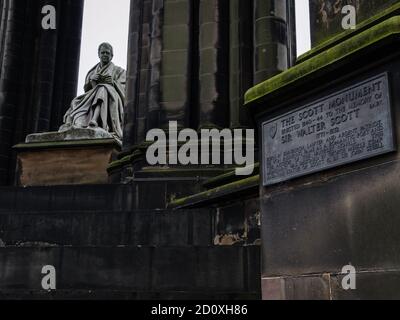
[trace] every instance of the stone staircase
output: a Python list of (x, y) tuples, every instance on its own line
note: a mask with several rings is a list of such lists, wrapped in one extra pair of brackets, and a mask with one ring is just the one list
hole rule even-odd
[[(215, 209), (167, 210), (165, 201), (160, 201), (160, 190), (134, 183), (129, 185), (67, 186), (25, 188), (11, 187), (0, 187), (0, 299), (200, 299), (260, 299), (260, 254), (258, 246), (214, 246), (213, 241), (215, 233)], [(41, 286), (42, 277), (41, 270), (44, 265), (53, 265), (57, 271), (57, 291), (45, 292)]]

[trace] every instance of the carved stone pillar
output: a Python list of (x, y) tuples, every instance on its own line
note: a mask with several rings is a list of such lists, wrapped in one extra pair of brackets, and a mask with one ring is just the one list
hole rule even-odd
[(200, 16), (199, 20), (200, 30), (199, 49), (200, 53), (199, 72), (199, 97), (200, 102), (199, 119), (200, 128), (215, 127), (227, 127), (229, 123), (229, 59), (227, 58), (229, 55), (229, 1), (219, 0), (200, 0)]
[(130, 24), (128, 58), (127, 83), (127, 100), (124, 133), (124, 151), (130, 151), (136, 145), (144, 142), (147, 130), (149, 102), (149, 97), (151, 78), (151, 71), (150, 60), (153, 13), (153, 0), (131, 0)]
[(152, 14), (150, 26), (150, 41), (149, 64), (149, 83), (147, 119), (146, 130), (160, 127), (160, 119), (161, 105), (160, 107), (161, 89), (160, 87), (161, 83), (161, 68), (162, 58), (164, 26), (163, 27), (164, 13), (164, 4), (165, 0), (153, 0), (152, 7)]
[(177, 121), (179, 127), (189, 127), (189, 111), (191, 95), (191, 78), (192, 46), (193, 39), (192, 36), (192, 13), (193, 1), (181, 0), (164, 0), (164, 21), (162, 29), (163, 46), (161, 57), (161, 75), (160, 79), (161, 83), (160, 104), (161, 108), (160, 121), (161, 127), (167, 127), (169, 121)]
[(249, 126), (249, 119), (248, 110), (242, 106), (245, 92), (253, 85), (253, 61), (252, 57), (253, 53), (253, 5), (251, 1), (245, 0), (230, 0), (230, 54), (229, 58), (230, 64), (230, 86), (229, 90), (230, 98), (230, 128), (240, 128)]
[[(68, 107), (70, 102), (76, 94), (76, 87), (78, 75), (80, 44), (83, 10), (83, 0), (42, 0), (38, 1), (20, 0), (1, 0), (0, 5), (1, 16), (0, 31), (0, 184), (7, 184), (13, 181), (15, 165), (15, 156), (11, 149), (12, 145), (22, 142), (27, 134), (53, 130), (59, 126), (62, 115)], [(43, 30), (41, 23), (43, 16), (41, 12), (44, 5), (53, 5), (57, 13), (57, 24), (55, 30)]]
[(0, 3), (1, 7), (0, 36), (0, 129), (0, 184), (6, 184), (8, 180), (8, 171), (10, 163), (12, 140), (13, 142), (13, 133), (15, 125), (15, 116), (17, 107), (19, 76), (18, 51), (20, 51), (22, 46), (22, 37), (19, 31), (24, 29), (20, 16), (24, 12), (22, 4), (17, 1), (3, 0)]
[(240, 128), (252, 126), (246, 109), (243, 105), (243, 98), (246, 90), (252, 86), (256, 77), (260, 82), (290, 66), (287, 30), (291, 27), (287, 24), (288, 10), (286, 3), (294, 3), (293, 0), (190, 0), (131, 0), (131, 17), (129, 39), (127, 100), (124, 140), (124, 149), (119, 161), (112, 167), (116, 177), (122, 169), (125, 179), (140, 169), (145, 147), (143, 143), (148, 130), (154, 128), (167, 128), (169, 121), (177, 121), (179, 127), (196, 129), (207, 128)]
[(254, 33), (254, 84), (257, 84), (287, 69), (289, 65), (289, 59), (287, 35), (287, 24), (288, 12), (287, 1), (281, 0), (254, 0), (254, 22), (255, 26)]
[(127, 87), (127, 102), (125, 115), (124, 136), (124, 141), (123, 146), (124, 154), (130, 152), (136, 146), (144, 142), (148, 130), (160, 126), (161, 112), (161, 91), (162, 60), (163, 40), (164, 32), (163, 28), (164, 22), (164, 7), (166, 0), (131, 0), (128, 54)]
[(140, 82), (141, 58), (143, 19), (144, 2), (141, 0), (131, 0), (130, 5), (130, 19), (128, 41), (127, 77), (126, 90), (126, 102), (124, 120), (124, 124), (123, 147), (124, 151), (129, 151), (135, 144), (137, 140), (137, 126), (136, 115), (138, 111), (138, 98), (140, 87)]

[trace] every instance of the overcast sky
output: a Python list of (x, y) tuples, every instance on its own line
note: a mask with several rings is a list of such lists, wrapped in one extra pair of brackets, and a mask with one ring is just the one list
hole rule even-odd
[[(85, 0), (85, 5), (80, 65), (78, 92), (79, 94), (83, 93), (84, 80), (87, 73), (98, 61), (97, 49), (99, 44), (103, 42), (110, 42), (114, 48), (114, 56), (113, 63), (126, 69), (127, 61), (127, 47), (128, 37), (130, 0)], [(309, 23), (308, 0), (296, 0), (297, 31), (298, 53), (300, 54), (305, 52), (310, 49), (309, 32)]]
[(296, 0), (296, 14), (297, 36), (297, 47), (298, 55), (302, 54), (311, 49), (310, 40), (310, 25), (309, 4), (309, 0)]
[(103, 42), (108, 42), (114, 47), (114, 54), (113, 63), (126, 69), (127, 61), (128, 30), (129, 28), (129, 16), (130, 0), (85, 0), (82, 41), (79, 76), (78, 90), (78, 94), (83, 93), (84, 81), (87, 73), (93, 66), (99, 62), (98, 53), (98, 45)]

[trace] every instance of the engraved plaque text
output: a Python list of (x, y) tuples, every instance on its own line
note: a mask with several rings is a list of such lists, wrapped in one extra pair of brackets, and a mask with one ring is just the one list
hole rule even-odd
[(382, 154), (395, 150), (388, 82), (388, 75), (384, 74), (363, 82), (296, 110), (263, 123), (263, 186), (271, 185), (308, 174)]

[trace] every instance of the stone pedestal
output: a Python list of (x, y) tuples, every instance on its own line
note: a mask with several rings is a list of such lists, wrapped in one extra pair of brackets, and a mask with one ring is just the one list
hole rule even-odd
[(109, 164), (116, 159), (116, 155), (120, 150), (120, 143), (108, 133), (89, 129), (82, 129), (78, 130), (74, 129), (73, 132), (36, 134), (28, 136), (25, 143), (17, 145), (13, 148), (17, 151), (17, 172), (16, 183), (21, 186), (44, 186), (65, 185), (98, 184), (107, 184), (109, 180), (107, 170)]

